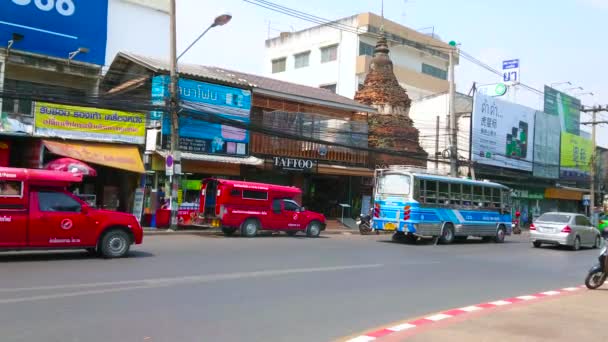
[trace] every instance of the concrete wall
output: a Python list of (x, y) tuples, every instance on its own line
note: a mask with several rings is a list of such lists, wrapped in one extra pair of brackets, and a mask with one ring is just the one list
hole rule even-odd
[[(382, 24), (377, 16), (367, 13), (338, 20), (340, 24), (360, 31), (359, 34), (326, 26), (318, 26), (302, 31), (290, 33), (266, 41), (265, 75), (279, 79), (315, 87), (337, 83), (337, 93), (346, 97), (353, 98), (359, 84), (364, 82), (371, 56), (359, 56), (359, 43), (363, 42), (372, 46), (376, 44), (377, 34), (367, 33), (370, 26), (378, 27)], [(393, 43), (389, 40), (391, 55), (395, 68), (395, 75), (413, 100), (448, 90), (448, 82), (422, 73), (422, 64), (424, 63), (447, 71), (447, 59), (433, 55), (413, 47)], [(435, 45), (449, 46), (438, 40), (395, 23), (386, 20), (385, 25), (387, 32), (418, 42)], [(339, 43), (338, 61), (320, 64), (320, 47)], [(294, 55), (306, 51), (311, 51), (309, 67), (294, 69)], [(272, 60), (286, 57), (286, 71), (272, 74)]]
[[(448, 129), (449, 111), (449, 98), (447, 94), (443, 94), (418, 100), (413, 102), (410, 111), (410, 117), (414, 122), (414, 126), (420, 130), (420, 143), (423, 148), (429, 155), (429, 159), (434, 159), (435, 153), (436, 121), (437, 116), (440, 116), (439, 135), (439, 152), (446, 151), (449, 147), (449, 136), (450, 130)], [(457, 94), (456, 101), (456, 107), (458, 131), (458, 138), (457, 142), (459, 154), (462, 158), (469, 159), (470, 114), (472, 107), (472, 98), (461, 94)], [(449, 174), (449, 160), (439, 157), (439, 161), (437, 171), (443, 174)], [(435, 161), (429, 161), (427, 165), (428, 170), (436, 170)], [(461, 175), (466, 175), (468, 171), (468, 167), (460, 167), (460, 171)]]
[(108, 28), (106, 56), (106, 65), (109, 65), (119, 51), (126, 51), (148, 56), (155, 57), (168, 58), (169, 52), (169, 29), (168, 0), (109, 0), (108, 7)]

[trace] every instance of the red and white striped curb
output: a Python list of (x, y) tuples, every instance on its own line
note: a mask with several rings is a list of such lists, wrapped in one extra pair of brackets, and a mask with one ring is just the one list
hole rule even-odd
[(542, 292), (532, 295), (526, 295), (485, 303), (465, 307), (446, 311), (415, 320), (398, 324), (390, 327), (372, 331), (348, 340), (345, 342), (366, 342), (376, 340), (394, 333), (413, 329), (449, 319), (454, 317), (468, 314), (472, 312), (477, 312), (481, 310), (488, 309), (526, 302), (537, 299), (571, 293), (585, 287), (584, 285), (579, 287), (569, 287), (558, 290)]

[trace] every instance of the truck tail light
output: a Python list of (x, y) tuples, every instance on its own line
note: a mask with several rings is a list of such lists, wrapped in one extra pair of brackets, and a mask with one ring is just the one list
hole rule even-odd
[(571, 233), (572, 231), (570, 227), (569, 226), (565, 226), (561, 231), (561, 232), (566, 233)]
[(373, 210), (373, 216), (377, 218), (381, 217), (380, 216), (380, 205), (377, 203), (376, 203)]
[(404, 207), (404, 220), (406, 220), (406, 221), (410, 219), (411, 208), (412, 207), (408, 205)]
[(529, 229), (532, 230), (536, 230), (536, 228), (534, 224), (531, 224)]

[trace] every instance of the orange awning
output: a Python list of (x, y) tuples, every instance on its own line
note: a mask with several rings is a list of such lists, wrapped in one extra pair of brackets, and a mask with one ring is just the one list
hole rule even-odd
[(72, 158), (91, 163), (115, 168), (143, 174), (145, 170), (138, 148), (134, 146), (126, 145), (80, 142), (61, 142), (45, 140), (43, 142), (48, 150), (55, 154)]

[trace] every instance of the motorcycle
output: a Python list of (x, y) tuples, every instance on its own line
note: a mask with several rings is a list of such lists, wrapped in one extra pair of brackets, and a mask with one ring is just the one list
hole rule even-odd
[(605, 242), (600, 254), (598, 258), (598, 263), (591, 268), (588, 273), (585, 280), (585, 284), (588, 289), (596, 289), (602, 286), (606, 280), (608, 273), (608, 250), (606, 242), (608, 242), (608, 231), (604, 230), (602, 233), (602, 237), (604, 238)]
[(511, 225), (513, 234), (521, 234), (521, 228), (518, 219), (514, 219)]
[(356, 222), (359, 228), (360, 233), (361, 235), (365, 235), (369, 234), (375, 230), (371, 227), (371, 215), (369, 215), (361, 214), (357, 220)]

